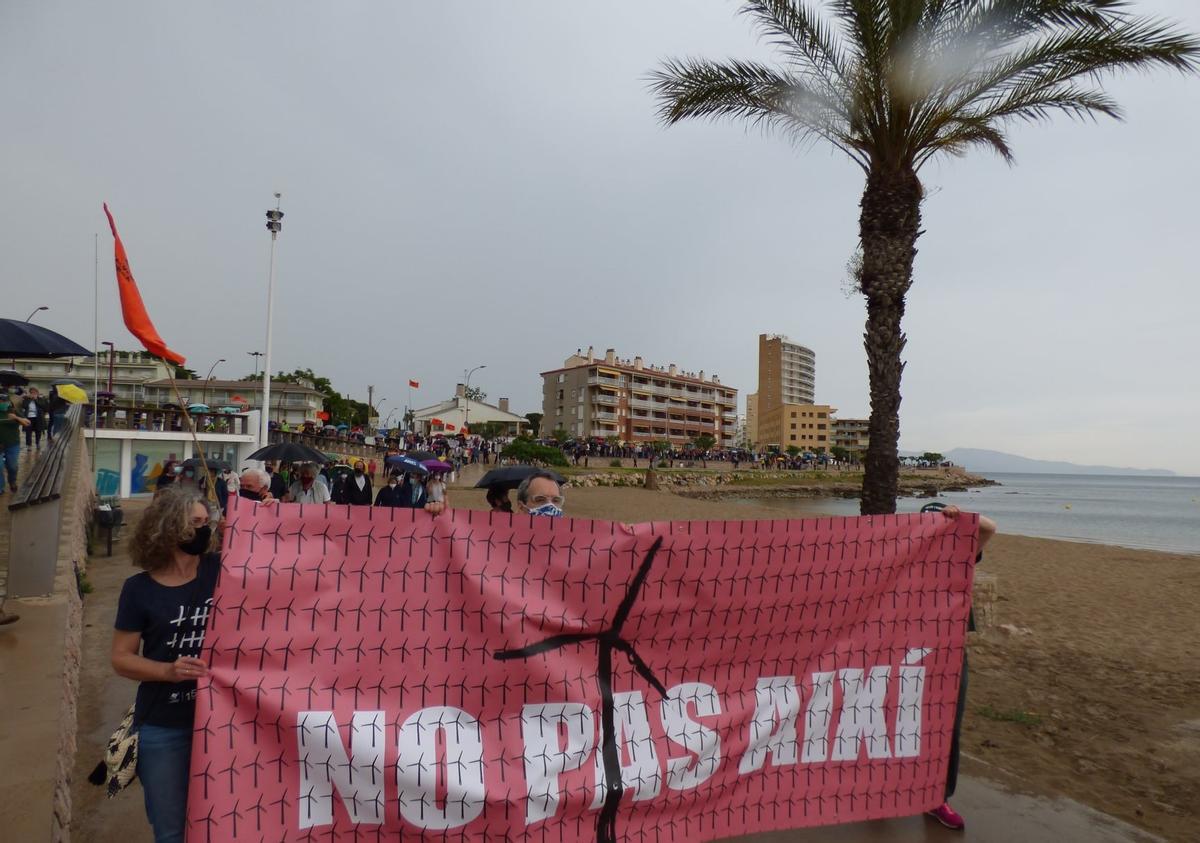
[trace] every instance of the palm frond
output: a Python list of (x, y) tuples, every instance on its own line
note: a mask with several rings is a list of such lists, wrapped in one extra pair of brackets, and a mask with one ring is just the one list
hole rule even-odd
[(783, 74), (763, 64), (736, 60), (720, 63), (694, 59), (675, 59), (666, 61), (650, 75), (650, 88), (659, 103), (658, 116), (667, 126), (691, 118), (712, 119), (730, 117), (745, 121), (758, 128), (780, 132), (795, 142), (802, 143), (815, 137), (824, 139), (862, 164), (864, 159), (844, 131), (847, 119), (843, 103), (830, 100), (799, 78)]
[(835, 91), (844, 87), (847, 81), (847, 58), (833, 31), (815, 10), (799, 0), (748, 0), (739, 13), (752, 19), (764, 34), (767, 42), (781, 50), (791, 58), (792, 62), (809, 71)]

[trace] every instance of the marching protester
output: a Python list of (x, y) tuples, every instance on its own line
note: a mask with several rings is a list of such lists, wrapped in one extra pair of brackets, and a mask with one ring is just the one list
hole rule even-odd
[(217, 512), (196, 488), (174, 487), (156, 496), (139, 521), (129, 549), (132, 560), (144, 571), (126, 579), (119, 599), (111, 650), (111, 664), (118, 675), (139, 681), (131, 730), (137, 737), (137, 774), (142, 782), (146, 812), (157, 843), (175, 843), (184, 839), (197, 680), (207, 674), (207, 666), (200, 658), (207, 618), (220, 566), (214, 537)]
[(425, 486), (426, 494), (429, 502), (439, 504), (448, 505), (446, 487), (446, 483), (443, 472), (432, 472), (426, 481)]
[(40, 450), (42, 436), (49, 415), (48, 402), (40, 396), (39, 390), (35, 387), (30, 387), (21, 405), (21, 414), (30, 422), (25, 428), (25, 440), (27, 448), (34, 449), (36, 439), (36, 450)]
[(317, 481), (317, 469), (310, 463), (305, 463), (299, 467), (299, 477), (290, 487), (284, 499), (289, 502), (310, 503), (328, 503), (331, 499), (328, 487), (323, 483)]
[(18, 480), (18, 466), (20, 454), (20, 427), (30, 427), (30, 421), (15, 411), (7, 392), (0, 392), (0, 459), (4, 464), (4, 470), (0, 475), (0, 495), (5, 491), (4, 481), (6, 476), (13, 493), (17, 492)]
[(278, 471), (276, 463), (272, 462), (265, 462), (264, 468), (270, 479), (270, 492), (273, 497), (277, 499), (282, 499), (287, 493), (289, 484), (286, 477), (282, 473)]
[(240, 476), (237, 491), (238, 496), (245, 499), (261, 502), (270, 502), (275, 500), (271, 490), (271, 476), (263, 469), (250, 468), (243, 471)]
[(367, 475), (365, 462), (358, 460), (354, 462), (353, 474), (343, 479), (341, 486), (341, 499), (339, 503), (364, 506), (371, 506), (373, 493), (371, 478)]
[(486, 500), (493, 512), (500, 512), (512, 514), (514, 512), (511, 500), (507, 489), (496, 486), (487, 488)]
[(374, 506), (381, 507), (392, 507), (397, 506), (396, 497), (399, 486), (399, 476), (395, 473), (391, 473), (386, 484), (381, 487), (375, 499)]
[(531, 515), (554, 517), (562, 517), (565, 500), (555, 475), (548, 471), (536, 471), (521, 481), (517, 489), (517, 505), (520, 512)]

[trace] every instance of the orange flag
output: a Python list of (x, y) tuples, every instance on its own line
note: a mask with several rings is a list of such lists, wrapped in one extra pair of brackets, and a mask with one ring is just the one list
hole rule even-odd
[(177, 365), (182, 365), (186, 362), (184, 357), (168, 348), (157, 332), (146, 310), (136, 283), (132, 275), (123, 245), (116, 228), (114, 220), (105, 202), (104, 209), (114, 238), (116, 275), (124, 321), (128, 329), (150, 353)]

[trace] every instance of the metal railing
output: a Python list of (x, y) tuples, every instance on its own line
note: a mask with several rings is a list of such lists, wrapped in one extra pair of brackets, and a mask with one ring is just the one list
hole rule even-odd
[(185, 410), (146, 406), (113, 404), (84, 405), (85, 417), (83, 423), (85, 427), (92, 427), (92, 413), (96, 412), (96, 428), (103, 429), (187, 433), (188, 429), (185, 417), (190, 416), (197, 432), (243, 435), (252, 435), (255, 431), (249, 429), (248, 416), (244, 414), (217, 413), (213, 412), (191, 413)]

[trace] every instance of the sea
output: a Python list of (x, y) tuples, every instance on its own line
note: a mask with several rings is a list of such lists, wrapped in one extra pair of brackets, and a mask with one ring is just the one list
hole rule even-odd
[[(943, 494), (938, 500), (993, 517), (1002, 533), (1112, 545), (1200, 556), (1200, 477), (998, 473), (984, 475), (1000, 485)], [(809, 499), (754, 499), (752, 504), (780, 509), (782, 517), (812, 517), (818, 515), (858, 515), (857, 499), (813, 498)], [(917, 512), (929, 499), (905, 498), (897, 500), (898, 512)]]

